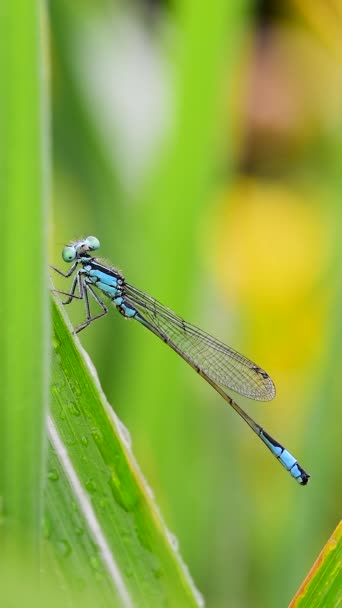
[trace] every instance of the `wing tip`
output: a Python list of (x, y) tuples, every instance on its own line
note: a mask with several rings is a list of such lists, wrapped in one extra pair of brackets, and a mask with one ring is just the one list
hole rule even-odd
[(276, 394), (276, 389), (273, 381), (267, 373), (261, 368), (255, 365), (254, 364), (253, 370), (257, 373), (259, 377), (262, 377), (263, 381), (264, 391), (260, 393), (259, 400), (269, 401), (273, 400)]

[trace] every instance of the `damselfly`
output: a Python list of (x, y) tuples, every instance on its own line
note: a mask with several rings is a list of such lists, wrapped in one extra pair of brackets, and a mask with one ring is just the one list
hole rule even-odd
[[(275, 397), (275, 388), (272, 380), (266, 372), (244, 356), (187, 322), (153, 298), (125, 281), (124, 276), (116, 269), (107, 265), (91, 254), (100, 247), (99, 239), (91, 235), (87, 238), (75, 241), (63, 248), (62, 257), (65, 262), (73, 263), (67, 274), (52, 266), (56, 272), (65, 277), (74, 276), (71, 286), (70, 292), (58, 291), (68, 297), (62, 304), (69, 304), (74, 299), (81, 299), (85, 302), (86, 320), (74, 330), (78, 333), (96, 320), (108, 313), (108, 309), (100, 294), (108, 297), (124, 317), (136, 320), (160, 338), (176, 352), (223, 397), (250, 427), (285, 468), (302, 485), (306, 485), (311, 477), (291, 454), (247, 414), (226, 392), (227, 388), (254, 400), (267, 401)], [(90, 297), (94, 299), (101, 309), (100, 313), (93, 316), (90, 309)]]

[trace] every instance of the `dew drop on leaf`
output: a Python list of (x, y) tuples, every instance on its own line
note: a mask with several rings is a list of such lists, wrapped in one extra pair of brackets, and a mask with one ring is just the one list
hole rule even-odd
[(71, 554), (72, 550), (70, 543), (66, 540), (61, 540), (57, 542), (56, 546), (58, 553), (61, 557), (66, 557)]
[(96, 492), (96, 485), (93, 479), (91, 478), (90, 478), (86, 481), (85, 485), (88, 491), (88, 492), (92, 493), (92, 494)]
[(59, 478), (59, 474), (57, 470), (55, 469), (51, 469), (48, 473), (48, 479), (51, 481), (57, 481)]

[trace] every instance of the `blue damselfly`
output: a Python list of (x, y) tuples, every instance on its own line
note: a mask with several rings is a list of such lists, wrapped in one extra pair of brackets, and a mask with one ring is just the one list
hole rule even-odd
[[(285, 468), (302, 485), (306, 485), (311, 477), (291, 454), (279, 443), (275, 440), (240, 407), (226, 392), (227, 388), (251, 399), (266, 401), (273, 399), (275, 395), (275, 388), (272, 380), (266, 372), (247, 358), (184, 320), (152, 297), (126, 282), (122, 273), (93, 256), (92, 252), (101, 247), (97, 237), (91, 236), (75, 241), (63, 249), (62, 256), (64, 261), (73, 264), (67, 274), (56, 268), (51, 267), (65, 278), (74, 275), (70, 292), (57, 291), (68, 297), (62, 304), (69, 304), (74, 299), (81, 299), (85, 302), (86, 316), (85, 321), (74, 330), (77, 334), (91, 323), (108, 313), (108, 308), (100, 294), (107, 296), (125, 318), (134, 319), (158, 336), (176, 352), (223, 397), (250, 427)], [(101, 309), (100, 313), (92, 316), (89, 298), (94, 299)]]

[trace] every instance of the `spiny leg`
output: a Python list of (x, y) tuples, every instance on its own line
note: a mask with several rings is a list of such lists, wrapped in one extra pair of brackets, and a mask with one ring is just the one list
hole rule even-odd
[(77, 267), (78, 261), (76, 261), (67, 273), (63, 273), (60, 269), (57, 268), (52, 265), (50, 265), (50, 269), (51, 268), (60, 275), (66, 278), (70, 277), (72, 275), (76, 268)]
[[(55, 293), (62, 294), (68, 296), (68, 298), (66, 301), (62, 301), (63, 306), (64, 305), (69, 304), (74, 299), (80, 299), (78, 300), (84, 299), (83, 286), (80, 275), (79, 271), (76, 276), (74, 278), (72, 283), (70, 292), (62, 291), (63, 290), (52, 289), (51, 291)], [(76, 295), (75, 292), (77, 285), (79, 289), (79, 295)]]
[[(74, 330), (74, 333), (78, 333), (84, 329), (88, 326), (94, 321), (104, 316), (108, 313), (108, 308), (96, 293), (90, 285), (80, 279), (80, 290), (82, 285), (82, 290), (83, 298), (85, 302), (86, 314), (86, 320)], [(97, 315), (93, 316), (91, 314), (89, 300), (88, 296), (88, 292), (90, 292), (94, 299), (99, 304), (103, 311)]]

